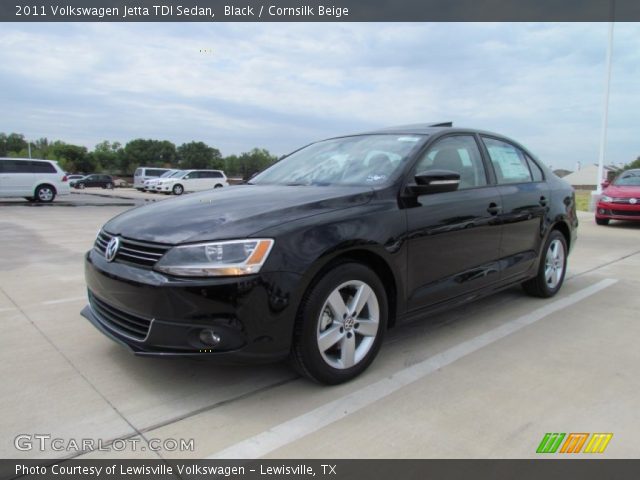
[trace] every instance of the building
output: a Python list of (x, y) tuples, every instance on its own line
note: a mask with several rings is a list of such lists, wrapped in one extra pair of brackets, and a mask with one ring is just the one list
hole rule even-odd
[[(590, 164), (578, 170), (563, 177), (563, 180), (568, 181), (576, 190), (596, 190), (596, 180), (598, 173), (598, 164)], [(620, 169), (617, 167), (605, 165), (604, 168), (602, 181), (611, 175), (615, 175)]]

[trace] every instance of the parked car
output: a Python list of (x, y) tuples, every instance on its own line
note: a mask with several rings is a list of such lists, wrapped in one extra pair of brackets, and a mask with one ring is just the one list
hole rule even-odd
[(74, 188), (79, 189), (83, 189), (87, 187), (100, 187), (104, 189), (114, 189), (114, 183), (113, 179), (110, 175), (98, 174), (90, 174), (79, 180), (75, 181)]
[(156, 191), (168, 194), (181, 195), (185, 192), (190, 192), (221, 188), (229, 185), (224, 172), (217, 170), (186, 170), (170, 178), (160, 179), (156, 185)]
[(74, 187), (76, 181), (81, 179), (85, 177), (85, 175), (75, 174), (67, 174), (67, 178), (69, 182), (69, 186), (72, 187)]
[(140, 191), (144, 191), (144, 183), (145, 181), (153, 178), (157, 178), (161, 176), (165, 173), (170, 170), (166, 168), (144, 167), (138, 167), (134, 173), (134, 187)]
[(89, 304), (81, 313), (104, 334), (140, 355), (262, 361), (290, 358), (301, 373), (316, 381), (331, 384), (347, 381), (365, 370), (379, 351), (386, 329), (521, 284), (528, 294), (552, 298), (562, 287), (569, 253), (576, 240), (577, 221), (573, 189), (518, 143), (498, 134), (450, 127), (418, 125), (392, 128), (317, 142), (298, 150), (254, 177), (249, 184), (222, 190), (213, 190), (127, 211), (106, 223), (84, 260)]
[(46, 203), (52, 202), (57, 195), (66, 195), (70, 193), (69, 189), (68, 178), (56, 161), (35, 159), (9, 158), (1, 157), (0, 162), (0, 197), (23, 197), (28, 200)]
[(608, 225), (611, 220), (640, 221), (640, 169), (633, 169), (622, 172), (611, 184), (607, 185), (603, 192), (602, 196), (597, 203), (595, 215), (595, 220), (598, 225)]
[(176, 176), (182, 173), (182, 170), (173, 169), (166, 172), (159, 177), (148, 179), (150, 180), (145, 180), (143, 186), (143, 190), (149, 192), (156, 193), (156, 187), (160, 180), (162, 179)]

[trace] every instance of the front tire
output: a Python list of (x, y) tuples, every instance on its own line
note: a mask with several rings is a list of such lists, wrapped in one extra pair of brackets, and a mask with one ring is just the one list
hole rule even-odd
[(175, 195), (182, 195), (184, 191), (183, 185), (177, 184), (172, 188), (172, 193)]
[(533, 296), (544, 298), (548, 298), (554, 296), (560, 289), (563, 283), (566, 271), (567, 259), (567, 244), (564, 236), (559, 230), (553, 230), (549, 236), (542, 251), (537, 276), (523, 283), (522, 285), (526, 293)]
[(605, 226), (609, 225), (610, 219), (606, 218), (600, 218), (596, 217), (595, 220), (597, 225), (604, 226)]
[(294, 366), (300, 373), (317, 382), (327, 384), (338, 384), (351, 380), (359, 375), (372, 363), (380, 348), (387, 325), (388, 317), (388, 306), (386, 293), (383, 285), (377, 275), (370, 268), (358, 263), (346, 263), (329, 270), (311, 287), (303, 299), (295, 326), (291, 357)]
[(49, 185), (40, 185), (35, 191), (35, 197), (39, 203), (51, 203), (55, 199), (56, 193), (54, 188)]

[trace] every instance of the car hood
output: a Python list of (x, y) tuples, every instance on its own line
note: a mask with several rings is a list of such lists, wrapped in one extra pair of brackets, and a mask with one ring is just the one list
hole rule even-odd
[(621, 186), (611, 185), (604, 190), (603, 194), (611, 197), (626, 198), (630, 198), (634, 197), (636, 198), (640, 198), (640, 187), (636, 186)]
[(157, 202), (125, 212), (106, 223), (104, 229), (110, 233), (133, 239), (160, 243), (175, 244), (212, 240), (248, 237), (270, 227), (311, 216), (367, 203), (373, 197), (373, 188), (367, 187), (276, 186), (266, 185), (241, 185), (194, 194), (190, 194), (180, 198)]

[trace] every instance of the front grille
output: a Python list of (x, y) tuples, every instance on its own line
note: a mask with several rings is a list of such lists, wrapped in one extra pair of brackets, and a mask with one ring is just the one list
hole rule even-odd
[(615, 197), (617, 198), (613, 198), (611, 203), (626, 204), (631, 204), (630, 200), (631, 198), (632, 197), (627, 198), (623, 197)]
[[(151, 268), (171, 247), (167, 245), (147, 242), (143, 242), (120, 237), (120, 245), (114, 261), (124, 263)], [(107, 244), (114, 236), (102, 230), (98, 235), (95, 242), (94, 247), (97, 251), (104, 255)]]
[(612, 215), (621, 216), (634, 216), (632, 217), (640, 216), (640, 210), (612, 210)]
[(130, 314), (122, 311), (97, 298), (90, 290), (88, 296), (91, 307), (94, 313), (103, 324), (120, 333), (137, 340), (143, 340), (147, 335), (151, 324), (151, 320)]

